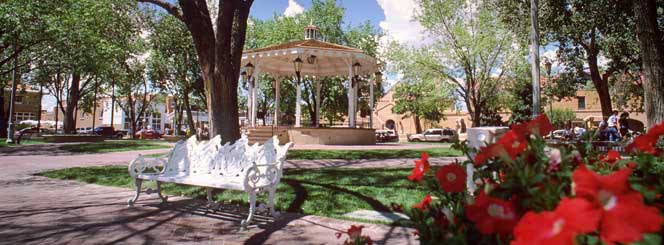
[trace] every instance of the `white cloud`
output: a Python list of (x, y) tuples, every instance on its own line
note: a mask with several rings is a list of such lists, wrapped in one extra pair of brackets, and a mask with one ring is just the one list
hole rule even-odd
[(384, 12), (385, 19), (378, 24), (387, 34), (387, 39), (391, 41), (397, 41), (401, 43), (416, 44), (424, 40), (424, 35), (422, 34), (423, 28), (418, 22), (413, 20), (414, 12), (416, 8), (416, 4), (414, 0), (376, 0)]
[(294, 0), (288, 0), (288, 5), (284, 12), (284, 15), (288, 17), (291, 17), (300, 14), (304, 12), (304, 7), (299, 4)]

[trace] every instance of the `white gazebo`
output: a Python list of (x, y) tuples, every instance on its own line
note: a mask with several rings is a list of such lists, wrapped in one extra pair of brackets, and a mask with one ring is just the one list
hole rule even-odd
[[(304, 40), (290, 42), (253, 50), (248, 50), (243, 53), (242, 62), (244, 69), (242, 73), (242, 79), (248, 82), (248, 110), (249, 126), (256, 127), (256, 102), (257, 84), (253, 78), (263, 74), (268, 74), (275, 77), (291, 77), (296, 86), (296, 107), (294, 128), (301, 128), (301, 77), (308, 76), (315, 79), (316, 98), (320, 98), (321, 82), (319, 78), (330, 77), (347, 77), (348, 101), (348, 128), (356, 129), (357, 102), (359, 76), (369, 77), (370, 97), (370, 121), (369, 125), (373, 125), (373, 105), (374, 97), (373, 93), (374, 83), (380, 80), (382, 75), (379, 71), (376, 59), (366, 54), (362, 50), (345, 46), (322, 41), (319, 32), (319, 28), (311, 24), (304, 29)], [(280, 113), (279, 108), (280, 99), (279, 78), (275, 85), (275, 107), (274, 124), (278, 125)], [(316, 123), (320, 117), (320, 99), (317, 99), (315, 107)], [(372, 132), (370, 137), (375, 137)], [(313, 127), (318, 128), (319, 124)]]

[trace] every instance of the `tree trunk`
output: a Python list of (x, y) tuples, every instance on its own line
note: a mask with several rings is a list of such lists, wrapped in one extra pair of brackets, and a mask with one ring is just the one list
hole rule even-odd
[(237, 91), (242, 53), (245, 41), (247, 20), (253, 0), (219, 0), (219, 12), (216, 22), (216, 34), (213, 29), (213, 25), (205, 0), (193, 0), (189, 1), (179, 1), (182, 12), (180, 17), (178, 10), (174, 10), (170, 4), (160, 4), (172, 14), (181, 19), (186, 25), (192, 35), (198, 56), (198, 60), (200, 65), (205, 83), (209, 122), (211, 131), (209, 136), (221, 135), (222, 142), (231, 142), (240, 138)]
[[(196, 128), (194, 124), (192, 110), (191, 112), (191, 107), (189, 101), (189, 96), (188, 91), (185, 91), (183, 101), (184, 105), (187, 115), (187, 122), (189, 129), (193, 132), (197, 132)], [(197, 112), (200, 113), (200, 112), (201, 111)]]
[(75, 109), (76, 111), (78, 101), (80, 97), (80, 87), (79, 89), (81, 77), (80, 73), (75, 71), (72, 75), (72, 80), (70, 85), (66, 102), (66, 107), (63, 122), (63, 129), (65, 134), (72, 134), (77, 132), (75, 130), (76, 126), (76, 120)]
[[(533, 101), (532, 114), (533, 118), (540, 114), (540, 80), (539, 39), (538, 16), (538, 0), (531, 0), (531, 12), (530, 10), (531, 23), (531, 75), (533, 91), (532, 97)], [(472, 124), (475, 125), (475, 120)], [(478, 111), (478, 108), (474, 108)]]
[(591, 79), (595, 87), (599, 97), (602, 114), (605, 121), (612, 114), (612, 110), (611, 99), (608, 86), (608, 81), (604, 80), (600, 74), (598, 65), (597, 56), (593, 51), (589, 51), (588, 60)]
[(417, 135), (418, 134), (422, 133), (422, 129), (420, 120), (418, 116), (416, 115), (412, 115), (413, 117), (414, 122), (416, 130)]
[(657, 8), (655, 0), (643, 0), (641, 1), (634, 1), (634, 10), (636, 18), (636, 31), (643, 64), (644, 78), (644, 102), (647, 119), (647, 125), (649, 128), (660, 123), (664, 122), (664, 46), (661, 41), (662, 39), (662, 34), (658, 28), (657, 15)]

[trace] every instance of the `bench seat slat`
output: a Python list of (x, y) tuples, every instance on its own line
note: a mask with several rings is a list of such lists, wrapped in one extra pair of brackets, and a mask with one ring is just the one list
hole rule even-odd
[(192, 176), (187, 174), (173, 175), (147, 174), (141, 174), (135, 177), (137, 178), (145, 180), (165, 182), (197, 186), (224, 189), (241, 190), (241, 191), (245, 190), (244, 185), (243, 179), (236, 177), (231, 177), (217, 176), (213, 178), (212, 175), (208, 175)]

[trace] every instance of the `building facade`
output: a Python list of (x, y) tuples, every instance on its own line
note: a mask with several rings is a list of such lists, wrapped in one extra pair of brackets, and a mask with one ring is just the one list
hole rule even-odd
[[(21, 121), (34, 120), (38, 120), (39, 118), (41, 107), (40, 105), (41, 101), (41, 94), (39, 90), (35, 90), (28, 87), (18, 87), (15, 94), (14, 112), (13, 116), (14, 120), (18, 125)], [(9, 101), (11, 92), (11, 88), (4, 88), (5, 101), (4, 106), (4, 112), (9, 114), (9, 108), (10, 104)]]
[[(396, 131), (399, 135), (400, 139), (405, 140), (407, 135), (416, 133), (415, 122), (412, 117), (401, 114), (392, 113), (392, 109), (395, 105), (394, 90), (390, 89), (385, 95), (376, 102), (374, 114), (373, 128), (378, 130), (391, 129)], [(561, 101), (557, 101), (550, 105), (548, 104), (544, 105), (544, 113), (548, 112), (551, 107), (555, 109), (568, 109), (574, 112), (575, 116), (575, 121), (580, 122), (589, 117), (593, 117), (596, 124), (603, 118), (598, 93), (594, 90), (578, 90), (575, 97), (565, 99)], [(445, 109), (444, 118), (437, 122), (433, 122), (421, 119), (422, 131), (431, 128), (450, 128), (455, 129), (457, 120), (463, 120), (468, 128), (472, 125), (471, 116), (465, 111), (459, 110), (456, 108)], [(646, 122), (646, 118), (645, 113), (636, 111), (628, 111), (630, 114), (630, 118), (642, 122)], [(512, 113), (506, 112), (501, 114), (502, 120), (507, 121)]]

